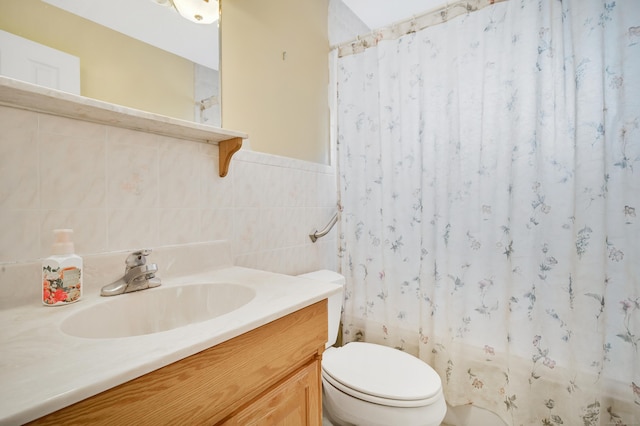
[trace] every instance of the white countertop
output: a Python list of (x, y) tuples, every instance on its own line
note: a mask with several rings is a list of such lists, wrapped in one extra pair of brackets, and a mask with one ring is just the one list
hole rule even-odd
[[(194, 275), (164, 279), (161, 287), (108, 298), (100, 297), (96, 291), (84, 295), (82, 300), (72, 305), (57, 307), (47, 307), (34, 303), (0, 311), (0, 425), (12, 425), (25, 423), (206, 349), (312, 304), (340, 291), (340, 286), (246, 268), (231, 266), (211, 270)], [(73, 337), (62, 333), (60, 323), (70, 315), (93, 304), (106, 303), (116, 297), (127, 297), (176, 285), (212, 282), (235, 283), (253, 288), (256, 292), (255, 298), (237, 310), (210, 320), (154, 334), (114, 339), (93, 339)]]

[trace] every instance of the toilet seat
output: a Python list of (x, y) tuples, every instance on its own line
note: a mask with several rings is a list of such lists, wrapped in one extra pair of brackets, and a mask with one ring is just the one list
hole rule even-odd
[(397, 407), (419, 407), (428, 405), (442, 397), (441, 379), (435, 371), (427, 364), (415, 357), (402, 351), (380, 345), (360, 342), (353, 342), (339, 348), (330, 348), (323, 354), (322, 369), (323, 379), (339, 390), (358, 399), (376, 404)]

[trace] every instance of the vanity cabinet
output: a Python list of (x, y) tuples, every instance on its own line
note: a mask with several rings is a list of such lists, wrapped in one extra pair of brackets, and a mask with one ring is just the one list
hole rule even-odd
[(38, 425), (82, 424), (127, 425), (174, 425), (178, 424), (199, 425), (304, 425), (321, 426), (321, 357), (327, 337), (327, 300), (325, 299), (208, 349), (38, 419), (29, 424)]

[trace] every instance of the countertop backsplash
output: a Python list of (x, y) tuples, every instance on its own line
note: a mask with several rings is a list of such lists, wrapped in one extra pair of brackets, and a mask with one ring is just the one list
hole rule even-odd
[[(147, 259), (147, 263), (155, 263), (158, 267), (157, 276), (162, 279), (169, 279), (181, 276), (186, 276), (216, 269), (233, 266), (230, 242), (221, 240), (208, 242), (168, 246), (151, 248), (152, 252)], [(28, 305), (36, 306), (41, 305), (41, 262), (24, 262), (0, 265), (0, 284), (3, 290), (0, 299), (0, 310), (13, 308), (17, 306)], [(102, 287), (119, 279), (124, 275), (125, 267), (125, 261), (130, 251), (121, 251), (84, 256), (84, 294), (99, 294)], [(56, 307), (53, 309), (64, 309), (64, 307)]]
[(255, 152), (243, 147), (232, 159), (228, 177), (218, 177), (218, 146), (32, 111), (0, 105), (0, 232), (3, 237), (0, 242), (0, 306), (11, 305), (21, 299), (22, 287), (40, 291), (40, 260), (49, 254), (53, 228), (73, 228), (76, 252), (91, 263), (92, 257), (110, 253), (124, 253), (144, 248), (228, 240), (232, 264), (293, 275), (316, 269), (337, 269), (337, 227), (314, 245), (307, 234), (323, 227), (336, 211), (337, 199), (334, 167)]

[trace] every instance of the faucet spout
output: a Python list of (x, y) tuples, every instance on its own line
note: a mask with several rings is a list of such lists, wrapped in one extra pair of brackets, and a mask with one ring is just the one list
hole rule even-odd
[(127, 284), (122, 278), (112, 283), (102, 287), (101, 292), (101, 296), (113, 296), (126, 293), (125, 291)]

